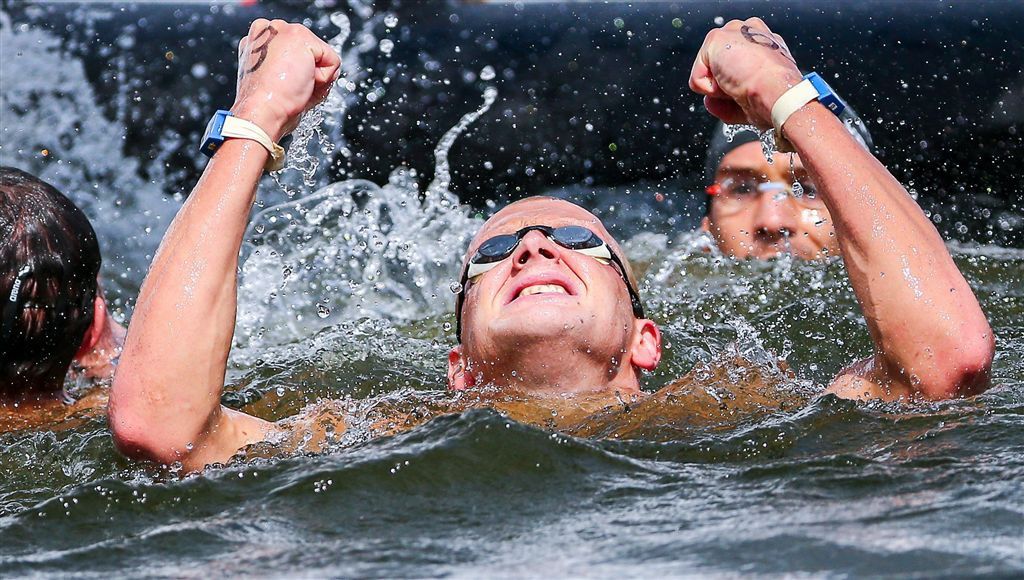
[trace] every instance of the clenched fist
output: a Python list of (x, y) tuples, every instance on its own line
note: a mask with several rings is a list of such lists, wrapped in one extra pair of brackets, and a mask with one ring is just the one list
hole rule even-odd
[(310, 109), (325, 98), (340, 72), (340, 57), (329, 45), (303, 26), (279, 20), (258, 19), (251, 24), (248, 35), (242, 38), (238, 45), (239, 63), (236, 100), (231, 110), (234, 115), (255, 123), (268, 133), (275, 142), (295, 128), (302, 113)]
[(705, 106), (710, 113), (728, 124), (751, 124), (763, 129), (772, 128), (771, 107), (784, 92), (801, 81), (801, 74), (781, 35), (774, 34), (762, 20), (755, 17), (744, 21), (734, 20), (708, 33), (692, 67), (689, 83), (691, 89), (704, 97)]

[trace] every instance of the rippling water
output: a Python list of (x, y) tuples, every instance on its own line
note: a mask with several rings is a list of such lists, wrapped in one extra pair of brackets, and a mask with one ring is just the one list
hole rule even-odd
[[(1024, 570), (1024, 454), (1021, 450), (1024, 402), (1024, 251), (957, 244), (951, 249), (990, 318), (998, 339), (992, 390), (968, 400), (912, 405), (858, 404), (815, 394), (847, 363), (870, 353), (870, 340), (841, 263), (735, 262), (708, 252), (701, 236), (678, 233), (667, 217), (688, 203), (687, 192), (660, 198), (645, 189), (553, 192), (597, 208), (640, 267), (642, 292), (667, 341), (665, 361), (644, 386), (654, 391), (696, 368), (715, 396), (728, 396), (732, 386), (713, 369), (737, 370), (736, 357), (782, 380), (780, 390), (800, 397), (802, 404), (750, 414), (722, 427), (663, 426), (638, 439), (575, 437), (524, 424), (486, 408), (445, 415), (393, 437), (344, 441), (322, 454), (251, 459), (183, 478), (125, 461), (114, 452), (104, 417), (78, 417), (54, 431), (22, 431), (0, 435), (0, 575), (208, 576), (212, 574), (369, 576), (640, 576), (700, 574), (1020, 575)], [(392, 398), (444, 397), (444, 358), (451, 343), (454, 270), (463, 245), (481, 221), (440, 185), (423, 188), (414, 174), (398, 169), (386, 185), (350, 180), (308, 196), (288, 197), (268, 181), (246, 240), (236, 343), (224, 402), (278, 420), (321, 397), (369, 405)], [(121, 204), (86, 189), (74, 193), (93, 219), (115, 210), (137, 218), (131, 229), (118, 220), (97, 221), (106, 250), (126, 239), (127, 249), (109, 251), (106, 272), (116, 295), (130, 295), (170, 213), (139, 193)], [(76, 162), (50, 169), (46, 177), (73, 191), (76, 173), (99, 157), (83, 150)], [(127, 189), (137, 177), (113, 160), (104, 178)], [(30, 164), (6, 148), (4, 162)], [(785, 357), (793, 375), (782, 372), (776, 358)]]

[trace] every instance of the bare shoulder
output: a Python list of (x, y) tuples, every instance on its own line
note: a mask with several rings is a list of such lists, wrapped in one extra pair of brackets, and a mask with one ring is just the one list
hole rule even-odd
[(903, 385), (901, 381), (893, 380), (890, 373), (876, 355), (853, 363), (841, 371), (828, 387), (827, 392), (835, 395), (841, 398), (862, 401), (877, 399), (891, 401), (911, 396), (911, 391)]
[[(245, 443), (239, 451), (247, 458), (272, 457), (286, 454), (323, 452), (333, 444), (339, 442), (347, 430), (346, 414), (348, 410), (342, 401), (324, 399), (308, 405), (294, 415), (273, 423), (266, 421), (250, 427), (259, 431), (257, 436)], [(240, 411), (230, 411), (239, 416), (239, 421), (244, 422), (246, 417), (255, 418)]]
[(104, 414), (108, 399), (108, 389), (95, 386), (70, 404), (61, 399), (53, 399), (34, 403), (17, 405), (8, 403), (0, 404), (0, 433), (44, 429), (54, 431), (62, 431), (75, 428), (86, 422), (100, 417)]
[(684, 376), (654, 393), (631, 404), (591, 416), (568, 431), (574, 435), (588, 437), (635, 438), (661, 440), (697, 429), (727, 429), (769, 414), (798, 407), (809, 400), (809, 395), (798, 388), (791, 373), (782, 365), (777, 366), (756, 364), (741, 357), (728, 357), (713, 362), (699, 365)]

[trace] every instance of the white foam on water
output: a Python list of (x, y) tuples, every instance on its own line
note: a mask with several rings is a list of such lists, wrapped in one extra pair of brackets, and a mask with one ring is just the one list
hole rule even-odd
[(246, 254), (239, 291), (239, 310), (236, 344), (250, 346), (288, 342), (344, 320), (367, 318), (408, 321), (449, 313), (455, 304), (449, 288), (456, 282), (463, 251), (482, 221), (471, 217), (449, 188), (451, 179), (447, 153), (459, 135), (490, 108), (497, 98), (497, 89), (487, 87), (481, 107), (467, 114), (440, 139), (435, 151), (435, 178), (422, 195), (414, 171), (403, 167), (395, 169), (384, 186), (357, 178), (333, 183), (308, 196), (264, 209), (252, 218), (247, 236)]

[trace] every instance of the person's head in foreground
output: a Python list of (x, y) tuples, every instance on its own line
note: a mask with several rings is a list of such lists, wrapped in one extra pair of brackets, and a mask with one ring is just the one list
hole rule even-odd
[(625, 392), (638, 392), (640, 371), (654, 369), (661, 356), (661, 337), (655, 323), (645, 318), (634, 275), (620, 247), (597, 217), (571, 202), (538, 196), (510, 204), (491, 217), (472, 240), (462, 267), (462, 289), (456, 301), (458, 344), (449, 355), (449, 385), (457, 390), (478, 385), (519, 386), (534, 392), (580, 392), (613, 389)]
[[(728, 126), (719, 122), (715, 127), (706, 157), (704, 174), (709, 201), (701, 229), (710, 232), (720, 250), (731, 257), (765, 259), (787, 253), (803, 259), (812, 259), (838, 255), (839, 246), (830, 214), (797, 154), (775, 152), (771, 164), (765, 156), (757, 133)], [(870, 152), (872, 148), (872, 139), (866, 127), (848, 105), (841, 116), (850, 134)]]
[(0, 167), (0, 328), (0, 402), (56, 399), (62, 395), (64, 379), (73, 360), (87, 358), (109, 330), (106, 306), (98, 289), (97, 276), (102, 262), (95, 232), (84, 214), (67, 198), (52, 186), (23, 171), (7, 167)]

